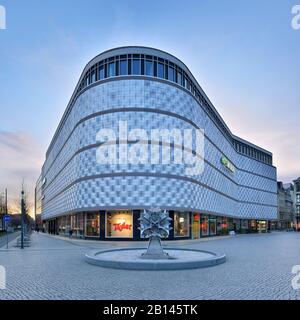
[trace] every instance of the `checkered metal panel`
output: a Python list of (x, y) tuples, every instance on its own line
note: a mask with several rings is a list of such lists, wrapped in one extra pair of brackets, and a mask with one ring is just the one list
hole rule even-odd
[[(276, 169), (237, 153), (229, 142), (192, 96), (184, 90), (169, 84), (148, 80), (137, 80), (130, 79), (111, 81), (92, 87), (79, 96), (65, 122), (44, 164), (43, 173), (47, 180), (44, 190), (45, 198), (43, 202), (43, 218), (45, 219), (75, 210), (111, 207), (141, 208), (153, 205), (170, 208), (180, 208), (186, 210), (206, 211), (244, 218), (275, 219), (277, 214), (276, 179)], [(170, 128), (189, 129), (197, 127), (203, 129), (205, 134), (204, 154), (205, 162), (204, 171), (196, 176), (188, 176), (183, 165), (174, 164), (166, 165), (139, 164), (135, 165), (101, 165), (96, 161), (97, 143), (96, 134), (102, 128), (116, 129), (119, 120), (127, 121), (129, 130), (136, 128), (142, 128), (148, 131), (154, 128)], [(231, 172), (220, 162), (223, 154), (235, 165), (235, 173)], [(100, 177), (104, 175), (125, 173), (123, 177)], [(121, 108), (137, 108), (137, 112), (122, 112)], [(145, 108), (150, 112), (139, 112)], [(134, 172), (136, 176), (127, 175)]]

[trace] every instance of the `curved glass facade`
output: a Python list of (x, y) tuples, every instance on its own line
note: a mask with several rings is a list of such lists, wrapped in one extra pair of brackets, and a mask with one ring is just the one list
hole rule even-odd
[[(204, 236), (225, 234), (229, 229), (240, 230), (252, 230), (257, 221), (265, 221), (275, 219), (277, 214), (277, 195), (276, 168), (272, 166), (272, 154), (235, 136), (231, 133), (185, 65), (173, 56), (156, 49), (139, 47), (125, 47), (111, 50), (96, 57), (85, 68), (65, 113), (52, 141), (47, 153), (40, 180), (45, 182), (41, 188), (42, 218), (52, 229), (68, 230), (74, 221), (62, 226), (60, 217), (82, 214), (83, 218), (74, 224), (80, 236), (93, 237), (103, 239), (139, 239), (138, 220), (141, 210), (155, 206), (169, 210), (175, 230), (171, 233), (170, 238), (198, 238)], [(140, 127), (148, 131), (154, 128), (177, 128), (181, 130), (204, 129), (204, 171), (194, 176), (187, 174), (182, 165), (174, 163), (168, 165), (161, 163), (155, 166), (150, 163), (121, 165), (98, 165), (96, 156), (99, 145), (97, 134), (101, 128), (115, 130), (120, 121), (127, 122), (129, 131)], [(241, 226), (252, 226), (247, 229)]]

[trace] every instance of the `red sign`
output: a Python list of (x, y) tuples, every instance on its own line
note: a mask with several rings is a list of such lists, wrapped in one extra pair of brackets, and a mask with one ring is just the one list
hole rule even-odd
[(200, 216), (197, 214), (195, 215), (194, 216), (194, 221), (197, 222), (200, 220)]
[(131, 230), (132, 226), (133, 225), (127, 224), (125, 222), (123, 223), (113, 224), (114, 228), (114, 231), (120, 231), (127, 230)]

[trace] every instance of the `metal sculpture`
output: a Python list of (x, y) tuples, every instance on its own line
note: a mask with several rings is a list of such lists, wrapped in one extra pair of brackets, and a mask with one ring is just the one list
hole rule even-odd
[(145, 259), (170, 259), (169, 254), (165, 253), (161, 244), (161, 239), (169, 237), (169, 231), (171, 230), (170, 225), (171, 218), (169, 217), (169, 213), (165, 210), (163, 211), (159, 208), (155, 208), (143, 211), (139, 220), (140, 224), (141, 236), (144, 238), (148, 238), (149, 242), (147, 250), (141, 257)]

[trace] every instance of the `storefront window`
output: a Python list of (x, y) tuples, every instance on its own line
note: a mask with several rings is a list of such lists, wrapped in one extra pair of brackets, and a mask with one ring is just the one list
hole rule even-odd
[(241, 223), (241, 232), (243, 233), (247, 233), (249, 228), (249, 224), (248, 220), (242, 220)]
[(203, 215), (201, 219), (201, 232), (202, 236), (208, 236), (209, 234), (209, 217), (207, 215)]
[(214, 217), (210, 217), (209, 221), (209, 225), (210, 233), (211, 236), (216, 235), (216, 218)]
[(199, 239), (200, 237), (200, 215), (196, 213), (193, 213), (192, 228), (192, 239)]
[(256, 220), (250, 220), (250, 231), (252, 232), (256, 232), (257, 231), (257, 227)]
[(241, 220), (239, 219), (233, 219), (233, 230), (238, 233), (240, 232), (241, 226)]
[(76, 215), (76, 226), (74, 230), (75, 237), (76, 236), (80, 238), (83, 237), (84, 221), (84, 217), (83, 213), (80, 213)]
[(259, 233), (264, 232), (268, 231), (267, 230), (267, 223), (268, 222), (264, 221), (259, 220), (258, 222), (257, 220), (257, 230)]
[(66, 235), (70, 233), (69, 232), (71, 228), (71, 216), (69, 215), (65, 217), (65, 233)]
[(106, 237), (109, 238), (132, 238), (133, 236), (133, 216), (131, 211), (115, 211), (113, 212), (107, 212), (106, 215)]
[(66, 231), (66, 216), (61, 216), (63, 217), (60, 217), (58, 221), (59, 233), (61, 235), (65, 235)]
[(217, 235), (227, 235), (228, 233), (228, 231), (227, 218), (223, 217), (217, 217)]
[(233, 220), (232, 218), (228, 218), (228, 231), (231, 232), (229, 231), (234, 231), (234, 227)]
[(65, 221), (65, 217), (63, 217), (63, 221), (62, 225), (60, 222), (59, 227), (59, 232), (61, 233), (69, 236), (70, 234), (70, 230), (72, 230), (72, 236), (75, 237), (79, 237), (79, 238), (83, 237), (84, 223), (84, 214), (82, 213), (77, 213), (79, 214), (71, 215), (70, 218), (70, 225), (68, 228)]
[(190, 235), (189, 230), (189, 218), (190, 214), (185, 212), (175, 212), (174, 215), (174, 237), (187, 237)]
[(74, 230), (75, 231), (77, 226), (76, 223), (76, 218), (77, 220), (76, 215), (72, 215), (70, 216), (71, 220), (71, 227), (70, 228), (73, 232), (74, 234)]
[(86, 231), (85, 235), (88, 237), (96, 237), (100, 236), (100, 218), (99, 213), (87, 213), (86, 216)]

